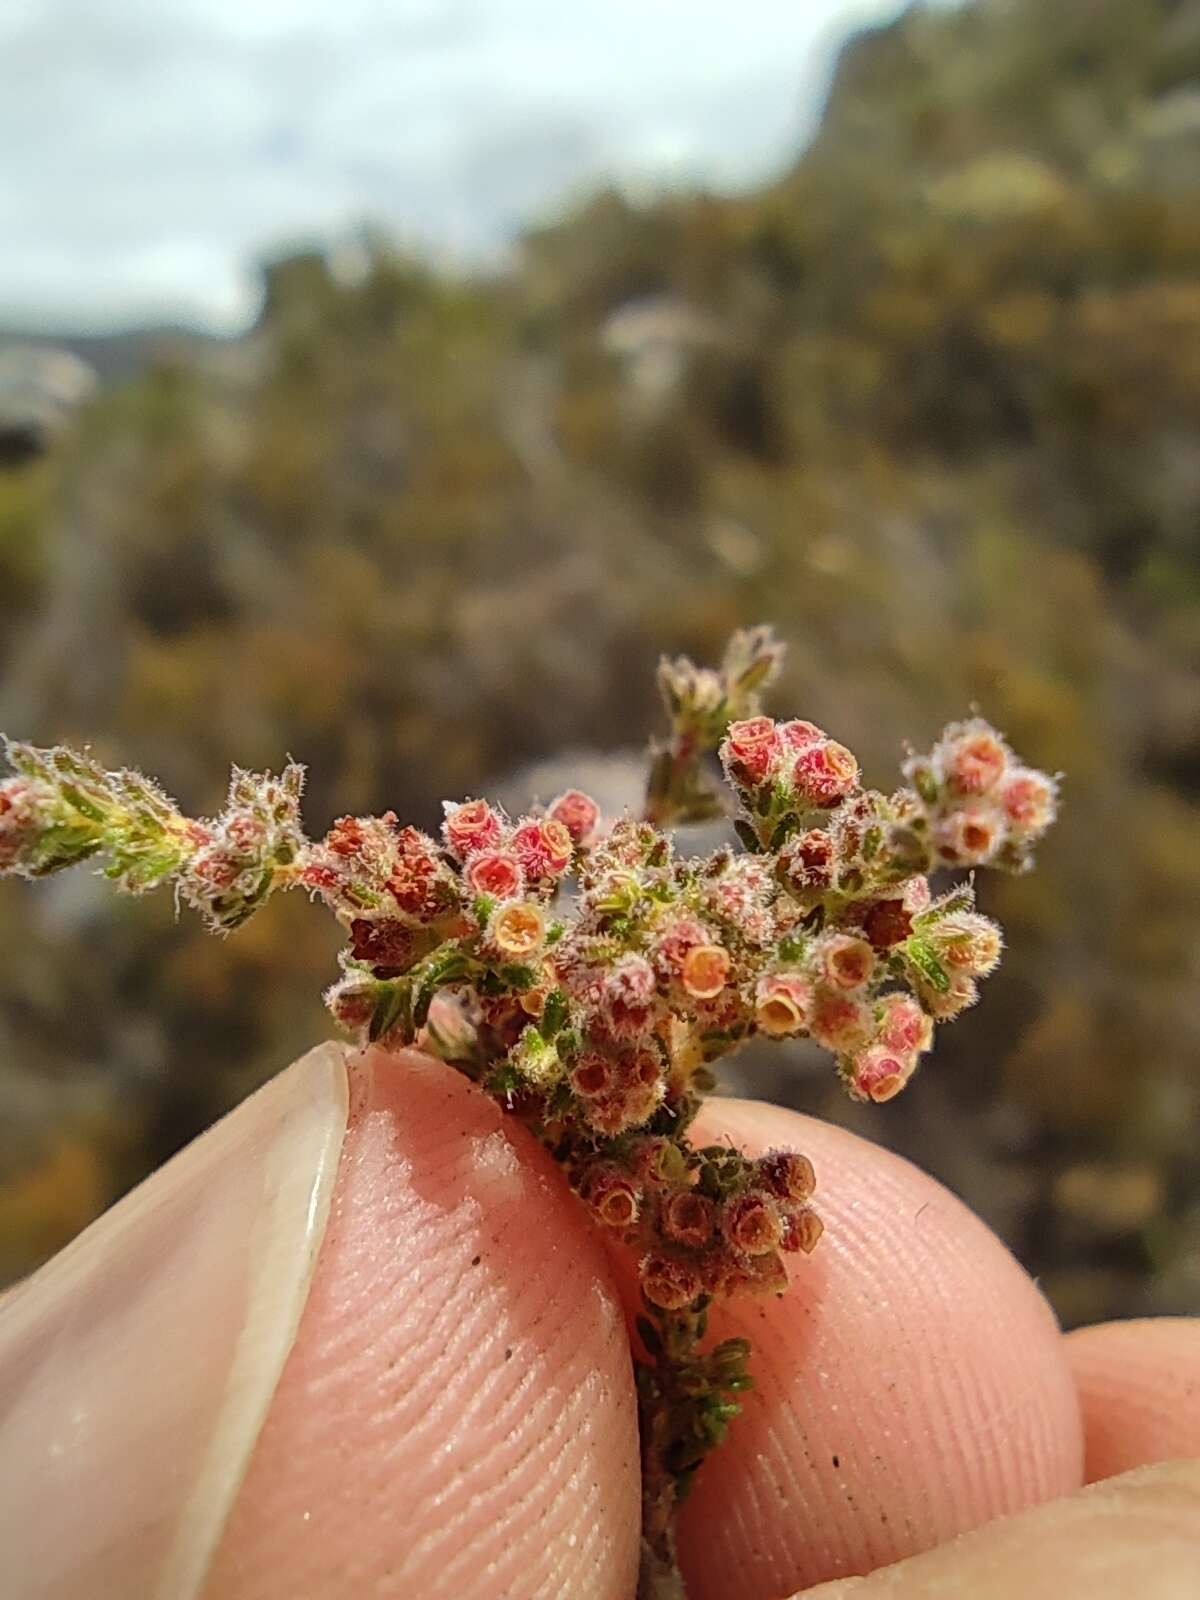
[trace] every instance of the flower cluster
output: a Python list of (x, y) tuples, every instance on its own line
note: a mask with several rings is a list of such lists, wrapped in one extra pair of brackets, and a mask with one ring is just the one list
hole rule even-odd
[(640, 1252), (642, 1289), (649, 1304), (670, 1312), (694, 1306), (702, 1297), (715, 1298), (746, 1290), (782, 1289), (787, 1282), (781, 1253), (812, 1253), (822, 1233), (822, 1222), (808, 1202), (816, 1185), (812, 1164), (798, 1152), (778, 1151), (752, 1161), (724, 1145), (683, 1152), (678, 1144), (661, 1135), (637, 1137), (612, 1155), (585, 1160), (574, 1174), (578, 1189), (601, 1225)]
[[(795, 1151), (751, 1159), (730, 1148), (693, 1148), (687, 1133), (719, 1059), (751, 1037), (811, 1039), (829, 1051), (851, 1096), (883, 1103), (906, 1087), (936, 1028), (971, 1004), (1002, 953), (1000, 928), (976, 909), (969, 879), (935, 894), (932, 873), (985, 865), (1022, 872), (1056, 811), (1056, 782), (1020, 763), (997, 733), (979, 718), (948, 727), (928, 755), (906, 758), (903, 786), (889, 793), (863, 787), (855, 754), (810, 721), (763, 716), (758, 696), (779, 670), (780, 649), (765, 628), (735, 637), (719, 671), (666, 661), (659, 672), (673, 731), (654, 757), (645, 817), (602, 820), (596, 803), (575, 789), (515, 821), (483, 798), (447, 804), (439, 838), (385, 815), (339, 818), (319, 842), (306, 841), (299, 822), (302, 769), (289, 765), (280, 777), (235, 772), (226, 809), (213, 821), (193, 822), (135, 773), (107, 773), (71, 751), (8, 747), (15, 775), (0, 787), (0, 871), (37, 876), (99, 853), (120, 885), (135, 892), (169, 880), (215, 929), (236, 927), (277, 888), (297, 884), (326, 902), (347, 932), (341, 975), (326, 997), (336, 1020), (361, 1038), (427, 1049), (476, 1080), (544, 1141), (604, 1232), (635, 1252), (644, 1302), (657, 1330), (656, 1454), (645, 1481), (680, 1485), (725, 1426), (745, 1357), (697, 1353), (706, 1305), (734, 1293), (782, 1289), (785, 1256), (811, 1252), (821, 1236), (811, 1164)], [(717, 751), (742, 847), (681, 857), (665, 824), (718, 813), (721, 795), (703, 764)]]

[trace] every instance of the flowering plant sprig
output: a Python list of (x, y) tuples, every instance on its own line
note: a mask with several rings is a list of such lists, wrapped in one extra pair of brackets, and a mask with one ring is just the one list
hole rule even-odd
[[(427, 1050), (474, 1080), (546, 1145), (604, 1234), (634, 1256), (642, 1295), (637, 1372), (643, 1445), (643, 1596), (682, 1594), (674, 1554), (674, 1510), (709, 1451), (722, 1440), (750, 1378), (745, 1340), (704, 1347), (708, 1306), (734, 1294), (783, 1290), (786, 1258), (810, 1254), (822, 1236), (812, 1164), (797, 1151), (751, 1158), (728, 1146), (695, 1147), (688, 1132), (719, 1060), (751, 1037), (810, 1038), (828, 1050), (851, 1097), (886, 1102), (909, 1083), (936, 1027), (971, 1005), (1002, 953), (1000, 928), (976, 910), (969, 878), (935, 896), (929, 876), (939, 868), (1025, 870), (1057, 807), (1056, 782), (1020, 763), (995, 731), (979, 718), (948, 726), (929, 753), (906, 758), (903, 786), (888, 794), (862, 787), (856, 757), (812, 722), (763, 716), (758, 697), (778, 673), (782, 650), (766, 627), (737, 633), (718, 671), (666, 660), (658, 672), (672, 731), (653, 756), (645, 817), (604, 821), (595, 802), (577, 789), (516, 820), (479, 798), (446, 805), (439, 839), (385, 815), (340, 818), (320, 841), (307, 840), (299, 822), (303, 769), (289, 764), (279, 776), (235, 771), (224, 810), (212, 820), (190, 820), (154, 785), (133, 772), (108, 772), (74, 751), (7, 744), (14, 775), (0, 785), (0, 873), (39, 877), (94, 856), (120, 888), (135, 894), (167, 883), (218, 932), (237, 928), (279, 888), (300, 887), (326, 902), (348, 935), (327, 1003), (338, 1023), (360, 1039)], [(717, 751), (741, 844), (698, 857), (678, 855), (668, 825), (721, 813), (722, 791), (704, 763)]]

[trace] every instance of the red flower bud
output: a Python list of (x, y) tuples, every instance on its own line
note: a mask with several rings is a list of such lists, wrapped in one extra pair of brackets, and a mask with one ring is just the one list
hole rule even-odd
[(844, 746), (832, 740), (824, 740), (806, 747), (798, 753), (792, 771), (792, 782), (800, 798), (812, 807), (827, 808), (834, 806), (854, 790), (859, 780), (859, 766), (852, 753)]
[(1056, 811), (1056, 784), (1044, 774), (1027, 768), (1017, 768), (1012, 770), (1001, 790), (1001, 806), (1013, 833), (1023, 839), (1032, 839), (1041, 835), (1053, 822)]
[(447, 805), (442, 831), (447, 848), (460, 862), (475, 852), (492, 848), (499, 843), (503, 830), (501, 818), (485, 800), (477, 799), (454, 806)]
[(576, 845), (585, 845), (595, 832), (599, 821), (599, 809), (595, 801), (580, 790), (572, 789), (563, 793), (548, 807), (548, 816), (565, 827)]
[(721, 747), (721, 758), (731, 777), (745, 786), (755, 788), (762, 784), (770, 775), (780, 748), (779, 738), (774, 721), (770, 717), (760, 716), (731, 723)]
[(794, 718), (778, 725), (778, 735), (782, 748), (798, 751), (806, 748), (827, 738), (826, 734), (812, 722)]
[(574, 848), (572, 837), (563, 822), (551, 818), (529, 820), (519, 825), (512, 837), (511, 846), (529, 882), (534, 883), (559, 877), (570, 867)]
[(499, 899), (511, 899), (521, 894), (524, 888), (524, 874), (516, 856), (512, 852), (487, 850), (474, 855), (467, 863), (465, 870), (466, 880), (473, 893), (486, 895)]
[(789, 839), (781, 849), (777, 858), (780, 871), (787, 885), (799, 894), (827, 889), (832, 885), (835, 871), (835, 849), (833, 837), (823, 829), (810, 829)]
[(912, 930), (912, 916), (901, 898), (873, 902), (867, 909), (863, 921), (863, 933), (874, 948), (880, 951), (887, 950), (907, 939)]

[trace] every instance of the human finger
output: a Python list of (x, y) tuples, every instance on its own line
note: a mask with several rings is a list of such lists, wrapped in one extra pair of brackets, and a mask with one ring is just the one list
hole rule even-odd
[(269, 1600), (301, 1594), (369, 1600), (392, 1594), (469, 1597), (566, 1594), (626, 1600), (636, 1567), (638, 1494), (636, 1424), (627, 1338), (601, 1250), (561, 1178), (533, 1140), (457, 1073), (423, 1058), (325, 1047), (298, 1062), (107, 1215), (0, 1310), (0, 1536), (8, 1600), (128, 1600), (128, 1596)]
[(1077, 1330), (1067, 1337), (1066, 1346), (1080, 1392), (1085, 1436), (1085, 1478), (1090, 1482), (1158, 1461), (1200, 1456), (1200, 1319), (1163, 1317), (1114, 1322)]
[(809, 1590), (794, 1600), (995, 1600), (1130, 1600), (1194, 1600), (1200, 1568), (1200, 1461), (1150, 1466), (1094, 1485), (1077, 1494), (982, 1527), (950, 1543), (862, 1578), (837, 1581)]
[(730, 1302), (712, 1313), (712, 1336), (750, 1338), (755, 1385), (726, 1441), (700, 1471), (681, 1518), (682, 1564), (695, 1600), (767, 1600), (833, 1576), (862, 1573), (933, 1546), (983, 1522), (1074, 1490), (1081, 1482), (1082, 1451), (1078, 1396), (1054, 1316), (1031, 1280), (992, 1232), (946, 1189), (902, 1159), (837, 1128), (764, 1104), (712, 1100), (697, 1125), (697, 1141), (729, 1139), (751, 1153), (785, 1145), (810, 1155), (817, 1173), (816, 1203), (826, 1230), (812, 1257), (797, 1259), (786, 1295)]

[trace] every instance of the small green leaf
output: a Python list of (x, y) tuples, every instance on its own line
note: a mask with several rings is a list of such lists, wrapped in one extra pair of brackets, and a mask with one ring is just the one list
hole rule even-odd
[(552, 1040), (561, 1029), (567, 1018), (568, 1012), (568, 1004), (565, 994), (559, 989), (555, 989), (546, 998), (539, 1026), (543, 1039)]
[(939, 993), (947, 993), (950, 987), (949, 977), (928, 941), (920, 938), (912, 937), (903, 946), (904, 952), (910, 964), (929, 985)]
[(376, 1042), (390, 1032), (405, 1017), (410, 993), (409, 985), (405, 982), (393, 981), (380, 986), (380, 991), (368, 1030), (368, 1037), (371, 1042)]

